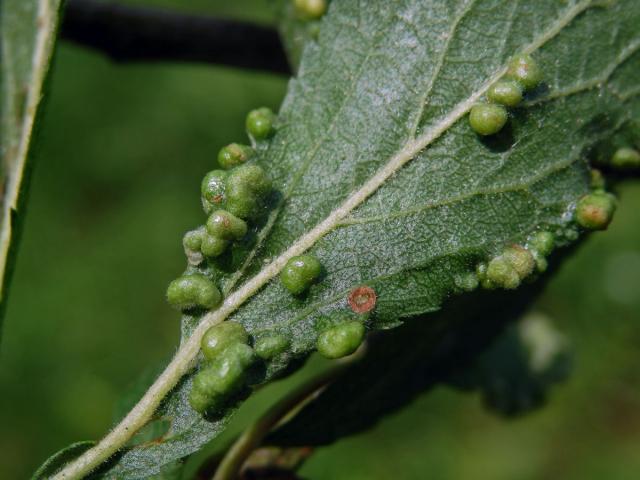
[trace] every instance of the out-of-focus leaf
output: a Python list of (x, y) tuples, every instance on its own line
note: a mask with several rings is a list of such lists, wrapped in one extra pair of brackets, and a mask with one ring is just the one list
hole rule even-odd
[(487, 352), (483, 353), (476, 363), (468, 369), (461, 370), (450, 379), (450, 384), (466, 390), (472, 389), (480, 391), (487, 408), (501, 415), (510, 416), (520, 415), (542, 406), (546, 401), (548, 390), (552, 385), (566, 379), (570, 370), (570, 355), (567, 339), (554, 329), (549, 320), (540, 314), (532, 313), (508, 328), (506, 332), (500, 336)]
[(522, 314), (536, 295), (532, 288), (516, 293), (474, 294), (431, 317), (430, 321), (420, 318), (412, 319), (393, 331), (377, 334), (370, 339), (364, 358), (309, 402), (291, 419), (266, 439), (268, 445), (297, 446), (309, 446), (326, 445), (338, 439), (368, 429), (383, 417), (405, 406), (417, 396), (426, 393), (436, 386), (448, 381), (451, 375), (459, 371), (465, 372), (479, 360), (478, 356), (508, 324)]
[(0, 57), (0, 95), (1, 99), (0, 134), (0, 177), (1, 181), (0, 194), (2, 205), (0, 235), (0, 320), (6, 304), (6, 298), (14, 262), (23, 217), (29, 177), (29, 161), (32, 156), (34, 132), (41, 112), (45, 85), (53, 52), (58, 22), (60, 0), (4, 0), (0, 5), (0, 43), (2, 50)]

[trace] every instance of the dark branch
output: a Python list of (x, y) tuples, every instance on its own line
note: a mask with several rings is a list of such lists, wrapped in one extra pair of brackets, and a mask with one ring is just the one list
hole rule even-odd
[(291, 73), (278, 32), (273, 28), (242, 22), (185, 14), (154, 8), (128, 6), (96, 0), (68, 0), (61, 30), (61, 38), (103, 52), (113, 60), (119, 62), (146, 61), (168, 61), (213, 63), (285, 74)]

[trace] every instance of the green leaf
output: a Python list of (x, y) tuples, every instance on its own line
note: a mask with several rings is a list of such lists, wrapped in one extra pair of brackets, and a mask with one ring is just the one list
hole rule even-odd
[(29, 161), (32, 156), (32, 141), (42, 108), (43, 92), (53, 52), (58, 22), (58, 12), (61, 0), (5, 0), (0, 5), (0, 43), (2, 50), (0, 57), (0, 90), (1, 94), (0, 139), (0, 177), (3, 187), (1, 191), (2, 205), (0, 235), (0, 320), (6, 304), (6, 299), (17, 247), (17, 242), (24, 217), (24, 210), (29, 177)]
[[(284, 372), (294, 360), (307, 358), (322, 330), (353, 315), (347, 300), (352, 289), (365, 284), (377, 294), (377, 306), (365, 319), (369, 330), (389, 329), (416, 315), (432, 327), (448, 318), (425, 314), (440, 310), (445, 300), (463, 293), (478, 264), (499, 255), (509, 245), (526, 243), (527, 237), (542, 228), (553, 233), (557, 247), (568, 246), (580, 234), (571, 217), (576, 201), (590, 190), (587, 156), (593, 145), (617, 131), (638, 112), (637, 72), (640, 67), (640, 4), (634, 0), (622, 0), (602, 6), (588, 1), (531, 0), (518, 2), (427, 0), (372, 2), (345, 0), (332, 2), (316, 42), (308, 43), (279, 114), (274, 138), (258, 144), (255, 159), (271, 176), (275, 188), (265, 220), (254, 224), (247, 240), (221, 259), (198, 268), (215, 279), (226, 298), (220, 309), (183, 320), (183, 345), (155, 393), (174, 384), (171, 372), (184, 372), (196, 353), (199, 338), (209, 326), (228, 318), (243, 324), (254, 339), (277, 333), (291, 339), (287, 360), (268, 364), (251, 379), (254, 386)], [(170, 393), (155, 414), (171, 422), (166, 436), (157, 444), (136, 446), (122, 452), (105, 475), (124, 479), (157, 472), (161, 467), (195, 451), (223, 430), (234, 408), (215, 418), (204, 419), (190, 408), (187, 399), (192, 377), (189, 373)], [(517, 53), (533, 54), (543, 70), (546, 84), (529, 94), (522, 108), (512, 110), (507, 127), (497, 136), (481, 139), (468, 127), (467, 112), (505, 72), (509, 59)], [(326, 274), (302, 296), (292, 296), (276, 278), (288, 260), (307, 251), (319, 259)], [(445, 330), (435, 330), (429, 344), (436, 352), (446, 340)]]
[[(374, 336), (367, 346), (365, 357), (345, 374), (313, 398), (293, 418), (268, 437), (266, 444), (284, 446), (315, 446), (329, 444), (343, 437), (361, 432), (371, 427), (384, 416), (394, 412), (438, 385), (451, 384), (464, 390), (481, 389), (490, 407), (504, 414), (522, 413), (529, 408), (538, 407), (543, 399), (546, 387), (565, 378), (567, 365), (563, 342), (541, 317), (527, 315), (524, 320), (512, 325), (532, 303), (540, 289), (539, 284), (514, 294), (510, 292), (476, 293), (431, 317), (431, 322), (421, 318), (413, 319), (394, 331)], [(546, 336), (543, 348), (537, 350), (538, 357), (530, 350), (531, 338), (542, 332)], [(549, 346), (554, 351), (540, 351)]]
[(278, 29), (290, 64), (295, 72), (299, 66), (305, 44), (316, 40), (319, 32), (321, 20), (313, 20), (302, 18), (296, 12), (293, 1), (289, 0), (281, 0), (276, 3), (276, 10), (278, 14)]
[(340, 438), (367, 430), (383, 417), (405, 406), (417, 397), (446, 382), (459, 371), (466, 373), (479, 362), (479, 354), (488, 347), (497, 335), (504, 336), (505, 326), (519, 317), (528, 307), (540, 289), (538, 285), (515, 292), (477, 292), (462, 301), (455, 301), (445, 309), (427, 318), (420, 317), (412, 319), (393, 331), (376, 334), (369, 339), (363, 359), (311, 400), (292, 418), (267, 438), (266, 444), (284, 446), (314, 446), (330, 444)]

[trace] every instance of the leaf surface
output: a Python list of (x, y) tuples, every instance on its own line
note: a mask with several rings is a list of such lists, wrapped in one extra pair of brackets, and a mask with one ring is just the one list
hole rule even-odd
[[(510, 415), (519, 414), (540, 406), (544, 399), (546, 387), (566, 377), (566, 356), (557, 355), (560, 345), (552, 353), (539, 348), (537, 353), (549, 354), (540, 369), (534, 370), (531, 365), (531, 353), (521, 334), (523, 325), (538, 327), (542, 319), (527, 315), (525, 322), (514, 323), (528, 308), (541, 289), (539, 283), (517, 292), (479, 292), (442, 310), (426, 321), (419, 317), (411, 320), (395, 330), (374, 336), (369, 341), (364, 358), (324, 390), (312, 396), (309, 402), (289, 420), (269, 436), (265, 444), (284, 446), (311, 446), (326, 445), (346, 436), (355, 434), (370, 428), (383, 417), (404, 407), (416, 398), (438, 386), (449, 384), (464, 390), (479, 390), (483, 393), (486, 405), (499, 413)], [(543, 333), (548, 337), (556, 334), (543, 324)], [(554, 342), (546, 342), (546, 348)]]
[(0, 81), (1, 111), (0, 122), (1, 192), (2, 204), (0, 238), (0, 318), (5, 310), (7, 292), (15, 259), (18, 238), (24, 215), (25, 195), (28, 188), (29, 168), (34, 130), (40, 115), (44, 88), (54, 47), (60, 0), (4, 0), (0, 6), (0, 43), (2, 50), (0, 57)]
[[(460, 280), (474, 274), (477, 264), (501, 253), (508, 244), (524, 244), (529, 235), (543, 228), (554, 233), (558, 247), (566, 246), (580, 235), (571, 217), (577, 200), (591, 189), (587, 155), (592, 146), (620, 129), (638, 110), (637, 72), (640, 67), (640, 4), (632, 0), (612, 2), (603, 7), (587, 1), (410, 0), (394, 2), (332, 1), (316, 42), (308, 43), (278, 116), (277, 134), (267, 143), (258, 145), (257, 162), (268, 171), (275, 188), (264, 218), (228, 257), (199, 268), (218, 282), (227, 299), (219, 310), (183, 320), (184, 343), (202, 319), (207, 325), (228, 318), (244, 324), (254, 340), (276, 332), (287, 336), (292, 342), (286, 360), (268, 365), (252, 382), (258, 384), (284, 372), (287, 363), (307, 357), (321, 330), (353, 314), (346, 299), (355, 287), (366, 284), (376, 292), (377, 306), (366, 322), (371, 330), (388, 329), (418, 315), (435, 326), (444, 317), (426, 314), (440, 310), (444, 301), (461, 293)], [(103, 472), (106, 478), (138, 478), (189, 454), (221, 432), (233, 409), (216, 419), (203, 419), (186, 402), (192, 376), (187, 375), (161, 405), (155, 416), (170, 420), (169, 431), (160, 441), (127, 449)], [(545, 73), (545, 84), (527, 97), (524, 107), (512, 110), (508, 126), (496, 137), (480, 138), (468, 127), (467, 112), (505, 72), (509, 59), (519, 52), (533, 53)], [(290, 295), (276, 278), (288, 259), (308, 251), (321, 261), (325, 274), (302, 298)], [(436, 329), (428, 344), (437, 351), (446, 337)]]

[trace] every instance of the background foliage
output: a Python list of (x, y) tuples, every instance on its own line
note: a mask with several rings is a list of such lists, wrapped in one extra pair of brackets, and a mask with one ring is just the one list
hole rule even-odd
[[(243, 120), (246, 111), (258, 105), (278, 106), (287, 84), (283, 78), (205, 66), (163, 65), (115, 66), (98, 56), (61, 44), (55, 70), (26, 225), (4, 329), (0, 375), (0, 478), (25, 478), (49, 453), (75, 440), (97, 438), (109, 427), (118, 397), (145, 369), (162, 362), (178, 340), (178, 316), (161, 301), (165, 286), (184, 265), (179, 233), (200, 221), (197, 185), (221, 145), (244, 137)], [(538, 304), (573, 341), (576, 359), (572, 381), (555, 389), (550, 405), (536, 414), (509, 423), (484, 413), (477, 398), (441, 388), (370, 431), (317, 452), (301, 472), (312, 478), (423, 478), (426, 470), (434, 478), (635, 478), (640, 466), (634, 447), (640, 439), (640, 381), (637, 372), (640, 332), (640, 227), (637, 222), (640, 187), (623, 186), (621, 207), (608, 233), (594, 236), (567, 263)], [(195, 10), (268, 20), (269, 13), (239, 1), (237, 6), (202, 1), (189, 4)], [(287, 386), (279, 383), (250, 401), (233, 422), (236, 431)], [(231, 431), (209, 449), (223, 446)], [(299, 381), (305, 370), (286, 382)]]

